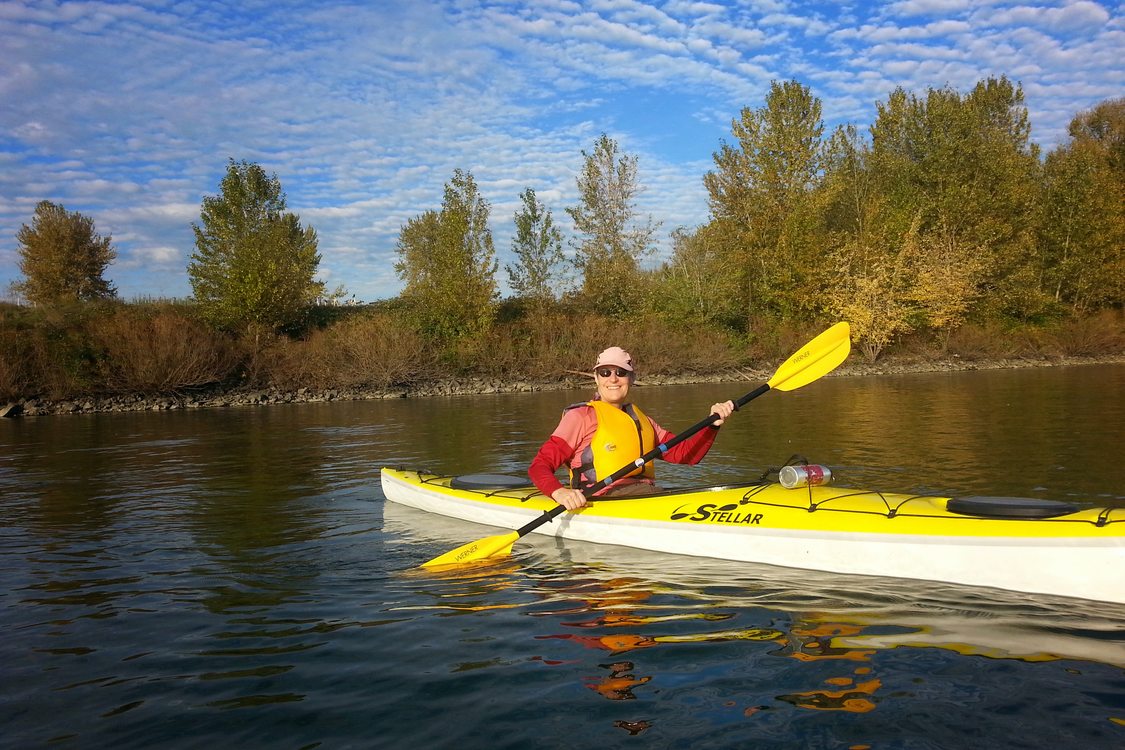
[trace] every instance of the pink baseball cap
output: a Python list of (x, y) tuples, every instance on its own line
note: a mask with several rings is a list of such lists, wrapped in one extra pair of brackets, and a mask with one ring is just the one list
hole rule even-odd
[(602, 351), (599, 355), (595, 365), (595, 369), (604, 366), (614, 366), (622, 368), (631, 372), (634, 371), (633, 361), (631, 355), (621, 347), (613, 346)]

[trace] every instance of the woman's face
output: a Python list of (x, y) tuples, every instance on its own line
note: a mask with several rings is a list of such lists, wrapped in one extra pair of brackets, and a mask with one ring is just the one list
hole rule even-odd
[(602, 366), (595, 369), (598, 394), (601, 400), (609, 404), (620, 407), (626, 402), (628, 394), (632, 381), (632, 372), (613, 366)]

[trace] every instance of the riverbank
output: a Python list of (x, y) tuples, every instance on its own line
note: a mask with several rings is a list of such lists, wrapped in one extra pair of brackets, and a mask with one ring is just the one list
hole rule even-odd
[[(290, 403), (306, 403), (526, 392), (583, 388), (592, 382), (581, 373), (564, 373), (552, 378), (534, 379), (487, 377), (448, 378), (385, 389), (367, 388), (302, 388), (290, 391), (277, 388), (216, 387), (170, 395), (149, 396), (140, 394), (83, 397), (56, 401), (32, 398), (0, 405), (0, 418), (139, 411), (166, 411), (208, 408), (243, 407)], [(857, 377), (929, 372), (944, 372), (1106, 364), (1125, 364), (1125, 355), (1094, 357), (1009, 358), (1005, 359), (971, 360), (955, 356), (938, 360), (920, 360), (893, 358), (874, 363), (851, 360), (826, 377)], [(740, 368), (708, 373), (644, 374), (638, 381), (639, 386), (734, 382), (760, 383), (769, 379), (774, 370)]]

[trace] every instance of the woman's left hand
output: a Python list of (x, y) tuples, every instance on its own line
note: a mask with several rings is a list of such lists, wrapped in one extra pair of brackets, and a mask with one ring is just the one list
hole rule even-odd
[(718, 427), (722, 425), (726, 419), (730, 417), (736, 409), (733, 401), (728, 401), (714, 404), (711, 408), (711, 413), (719, 415), (719, 419), (712, 423), (714, 427)]

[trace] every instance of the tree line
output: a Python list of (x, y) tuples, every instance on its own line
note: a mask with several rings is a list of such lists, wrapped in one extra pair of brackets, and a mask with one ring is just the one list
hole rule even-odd
[[(949, 88), (931, 89), (922, 97), (898, 88), (882, 103), (866, 135), (850, 124), (825, 135), (821, 102), (800, 82), (773, 83), (762, 108), (744, 108), (713, 158), (715, 168), (703, 176), (711, 215), (701, 227), (674, 229), (672, 256), (653, 270), (643, 266), (653, 251), (658, 224), (638, 214), (635, 201), (641, 190), (636, 157), (622, 153), (604, 133), (584, 156), (577, 180), (579, 205), (565, 208), (574, 224), (569, 265), (550, 212), (528, 188), (517, 216), (509, 285), (522, 298), (541, 304), (569, 298), (599, 313), (632, 318), (654, 316), (689, 327), (710, 326), (748, 334), (780, 320), (847, 319), (861, 348), (872, 361), (901, 334), (922, 330), (943, 341), (967, 321), (1035, 324), (1122, 306), (1125, 288), (1125, 99), (1109, 100), (1071, 120), (1068, 140), (1043, 157), (1034, 142), (1021, 87), (1002, 77), (983, 80), (965, 95)], [(487, 327), (496, 308), (496, 267), (487, 220), (488, 208), (469, 174), (458, 171), (447, 185), (443, 207), (410, 223), (400, 238), (398, 270), (406, 285), (401, 298), (417, 311), (419, 325), (437, 335), (471, 334)], [(577, 273), (578, 285), (567, 286), (567, 271)]]
[[(943, 343), (966, 322), (1033, 325), (1122, 307), (1125, 285), (1125, 98), (1108, 100), (1072, 118), (1067, 140), (1044, 156), (1030, 138), (1030, 123), (1021, 87), (1002, 77), (983, 80), (965, 94), (947, 87), (916, 94), (899, 88), (877, 106), (875, 121), (864, 131), (850, 124), (825, 133), (821, 102), (800, 82), (774, 82), (760, 107), (742, 109), (702, 178), (710, 208), (705, 224), (671, 230), (671, 257), (651, 268), (661, 225), (636, 207), (643, 188), (637, 159), (604, 133), (581, 156), (575, 205), (563, 207), (574, 228), (569, 239), (531, 186), (521, 192), (506, 279), (521, 315), (545, 316), (569, 305), (620, 321), (658, 320), (676, 329), (720, 331), (750, 339), (781, 321), (849, 320), (857, 346), (873, 361), (902, 335), (919, 331)], [(217, 330), (247, 334), (308, 333), (308, 310), (326, 290), (315, 278), (320, 264), (317, 233), (288, 210), (279, 179), (256, 164), (231, 160), (216, 196), (204, 197), (188, 273), (199, 318)], [(422, 340), (465, 350), (487, 339), (503, 311), (489, 205), (471, 173), (457, 168), (445, 186), (440, 206), (408, 219), (397, 238), (395, 270), (405, 286), (392, 307)], [(103, 273), (116, 256), (110, 238), (97, 235), (92, 220), (45, 200), (17, 236), (24, 280), (15, 289), (34, 303), (114, 298), (116, 292)]]

